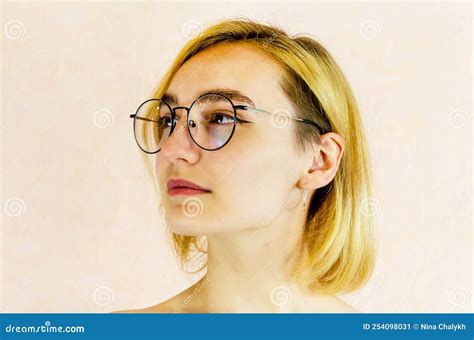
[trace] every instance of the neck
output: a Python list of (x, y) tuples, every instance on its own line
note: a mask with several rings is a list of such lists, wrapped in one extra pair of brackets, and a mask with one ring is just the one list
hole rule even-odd
[(298, 301), (302, 299), (302, 292), (291, 280), (291, 271), (295, 262), (298, 258), (298, 251), (303, 230), (305, 210), (295, 219), (295, 215), (282, 216), (271, 224), (263, 228), (242, 230), (212, 235), (208, 236), (208, 259), (207, 272), (200, 282), (204, 288), (203, 293), (202, 305), (210, 312), (275, 312), (295, 308)]

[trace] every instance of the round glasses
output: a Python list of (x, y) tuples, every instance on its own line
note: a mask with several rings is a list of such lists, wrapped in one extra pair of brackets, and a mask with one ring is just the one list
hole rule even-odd
[[(141, 150), (149, 154), (158, 153), (176, 128), (177, 122), (176, 111), (180, 109), (186, 111), (187, 116), (185, 125), (194, 143), (204, 150), (213, 151), (224, 147), (231, 139), (236, 127), (237, 122), (244, 123), (253, 123), (238, 118), (236, 111), (240, 109), (273, 114), (266, 111), (245, 105), (234, 105), (228, 97), (217, 93), (208, 93), (199, 97), (188, 107), (177, 107), (171, 108), (166, 102), (159, 99), (148, 99), (139, 106), (135, 114), (129, 116), (133, 119), (133, 128), (136, 141)], [(290, 116), (291, 119), (316, 126), (322, 135), (325, 131), (315, 122)]]

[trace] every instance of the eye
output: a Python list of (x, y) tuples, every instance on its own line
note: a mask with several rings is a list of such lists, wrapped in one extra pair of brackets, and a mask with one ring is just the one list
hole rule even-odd
[(171, 116), (163, 116), (165, 117), (160, 117), (159, 122), (159, 127), (163, 129), (170, 128), (172, 125)]
[(211, 114), (209, 118), (208, 122), (212, 124), (229, 124), (229, 123), (233, 124), (234, 120), (233, 114), (232, 116), (224, 113), (214, 112), (216, 113)]

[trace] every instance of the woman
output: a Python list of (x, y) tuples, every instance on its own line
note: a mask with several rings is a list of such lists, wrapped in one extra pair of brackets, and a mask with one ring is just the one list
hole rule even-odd
[(239, 19), (223, 21), (209, 28), (187, 43), (154, 93), (153, 99), (143, 103), (132, 117), (136, 140), (144, 155), (154, 154), (156, 181), (160, 192), (165, 219), (181, 262), (185, 267), (204, 254), (206, 274), (195, 284), (172, 298), (148, 308), (126, 312), (210, 313), (270, 312), (358, 312), (335, 295), (353, 291), (366, 283), (373, 270), (376, 251), (376, 234), (371, 214), (364, 211), (371, 196), (370, 171), (361, 119), (351, 89), (340, 69), (324, 47), (309, 37), (299, 36), (291, 37), (279, 28)]

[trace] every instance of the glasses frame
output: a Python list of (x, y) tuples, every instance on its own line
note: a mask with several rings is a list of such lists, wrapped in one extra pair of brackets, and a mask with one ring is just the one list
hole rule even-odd
[[(244, 110), (273, 115), (272, 113), (262, 109), (256, 108), (246, 105), (235, 105), (230, 98), (220, 93), (207, 93), (195, 99), (189, 107), (183, 106), (177, 106), (173, 108), (165, 101), (153, 98), (146, 100), (141, 104), (139, 106), (134, 114), (130, 114), (130, 116), (133, 120), (133, 128), (135, 140), (140, 149), (147, 154), (154, 154), (159, 152), (161, 149), (160, 147), (157, 151), (151, 152), (143, 149), (138, 141), (136, 134), (135, 125), (137, 119), (160, 124), (159, 121), (157, 121), (143, 117), (138, 116), (138, 113), (143, 105), (151, 101), (157, 101), (167, 106), (171, 112), (172, 124), (168, 137), (171, 136), (177, 124), (176, 121), (176, 110), (181, 109), (186, 110), (186, 121), (185, 126), (189, 134), (195, 145), (204, 150), (209, 151), (216, 151), (224, 147), (231, 140), (236, 128), (237, 123), (238, 121), (242, 122), (253, 123), (237, 117), (237, 110)], [(231, 105), (233, 109), (233, 126), (232, 131), (227, 141), (220, 147), (213, 149), (205, 148), (198, 144), (191, 134), (189, 120), (189, 113), (196, 102), (201, 98), (210, 95), (217, 95), (226, 99)], [(293, 120), (311, 125), (317, 128), (320, 134), (323, 134), (329, 132), (324, 129), (317, 123), (311, 120), (288, 116)]]

